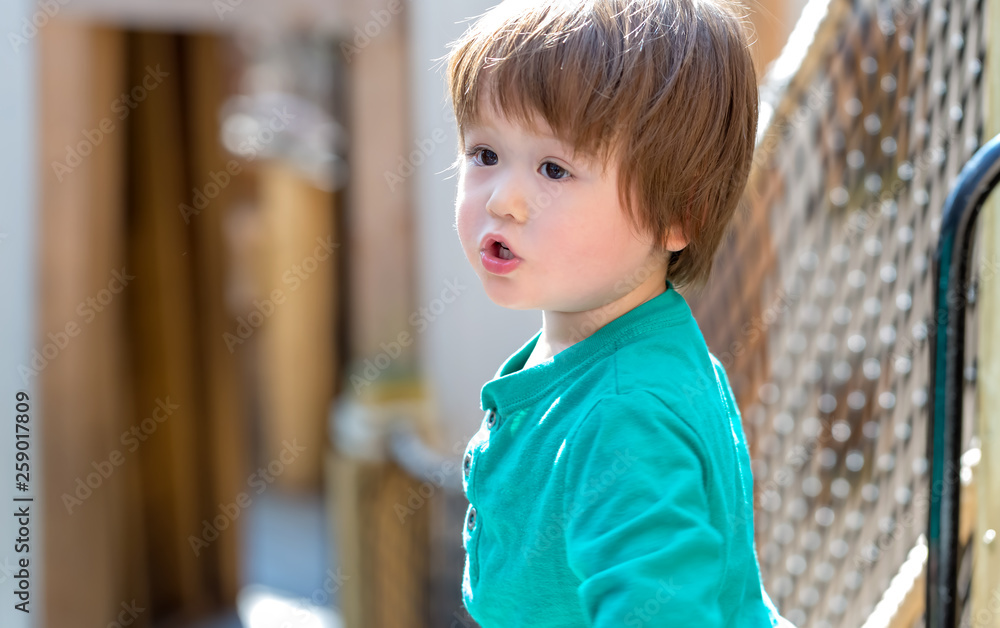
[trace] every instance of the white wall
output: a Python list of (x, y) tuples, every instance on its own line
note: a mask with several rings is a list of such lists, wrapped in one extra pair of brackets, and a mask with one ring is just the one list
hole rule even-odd
[(493, 0), (411, 0), (408, 13), (411, 56), (412, 127), (414, 142), (434, 143), (429, 157), (413, 174), (414, 210), (418, 268), (417, 305), (427, 307), (439, 298), (448, 281), (456, 279), (465, 289), (418, 337), (421, 369), (436, 400), (442, 423), (445, 453), (454, 453), (455, 446), (463, 447), (480, 424), (479, 397), (482, 385), (490, 380), (502, 362), (541, 328), (541, 314), (536, 311), (516, 311), (504, 309), (490, 302), (464, 255), (454, 227), (454, 206), (457, 176), (453, 171), (445, 172), (454, 161), (457, 153), (457, 138), (445, 90), (443, 61), (438, 60), (447, 53), (447, 44), (460, 36), (468, 24), (467, 19), (481, 14), (497, 2)]
[[(25, 20), (36, 7), (27, 0), (0, 2), (0, 174), (0, 190), (4, 191), (0, 209), (0, 502), (6, 515), (0, 517), (0, 615), (0, 624), (6, 628), (23, 628), (36, 625), (41, 609), (41, 565), (40, 466), (39, 409), (33, 386), (27, 386), (18, 374), (17, 366), (30, 363), (34, 333), (36, 197), (35, 193), (34, 38), (20, 39)], [(15, 490), (15, 418), (18, 390), (30, 395), (29, 430), (30, 435), (29, 490), (23, 493)], [(29, 615), (14, 609), (14, 592), (18, 586), (19, 559), (28, 558)], [(12, 515), (16, 507), (29, 506), (29, 553), (17, 553), (14, 546), (21, 526)], [(14, 498), (35, 497), (33, 502), (12, 502)]]

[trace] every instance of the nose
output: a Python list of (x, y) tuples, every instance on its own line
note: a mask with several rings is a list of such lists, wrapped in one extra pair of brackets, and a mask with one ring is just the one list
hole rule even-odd
[(491, 215), (501, 219), (510, 219), (518, 223), (522, 223), (526, 221), (529, 215), (529, 204), (524, 183), (512, 173), (498, 179), (487, 202), (486, 209)]

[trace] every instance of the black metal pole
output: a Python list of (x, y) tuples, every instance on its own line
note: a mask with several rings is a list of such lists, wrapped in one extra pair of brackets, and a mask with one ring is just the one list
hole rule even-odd
[(930, 506), (928, 517), (928, 559), (926, 599), (926, 628), (955, 628), (957, 616), (957, 599), (958, 537), (960, 494), (959, 463), (962, 441), (963, 381), (966, 305), (968, 291), (969, 259), (979, 212), (990, 192), (1000, 179), (1000, 134), (979, 149), (963, 168), (944, 206), (938, 243), (933, 262), (934, 298), (934, 318), (929, 325), (931, 385), (929, 391), (930, 416), (928, 423), (927, 456), (931, 469)]

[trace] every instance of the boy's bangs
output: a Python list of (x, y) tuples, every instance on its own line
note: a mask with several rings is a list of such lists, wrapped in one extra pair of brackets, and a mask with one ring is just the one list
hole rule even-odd
[(614, 112), (620, 110), (621, 90), (615, 88), (621, 78), (621, 56), (617, 41), (604, 36), (585, 12), (560, 11), (558, 6), (544, 6), (520, 14), (491, 14), (459, 44), (451, 59), (449, 74), (452, 79), (451, 92), (460, 131), (481, 122), (485, 109), (491, 108), (509, 119), (533, 127), (537, 115), (545, 121), (557, 138), (582, 153), (605, 156), (615, 137)]

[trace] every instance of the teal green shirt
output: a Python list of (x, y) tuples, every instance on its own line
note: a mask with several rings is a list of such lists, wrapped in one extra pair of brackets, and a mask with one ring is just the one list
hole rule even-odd
[(462, 598), (469, 613), (483, 628), (648, 626), (749, 627), (792, 626), (778, 615), (762, 586), (753, 535), (752, 476), (740, 416), (723, 367), (710, 352), (684, 298), (668, 282), (666, 291), (623, 315), (543, 363), (523, 370), (540, 332), (507, 359), (480, 394), (484, 420), (465, 451), (463, 488), (470, 503), (462, 536), (466, 556)]

